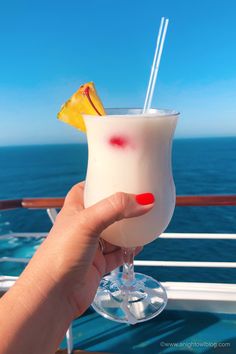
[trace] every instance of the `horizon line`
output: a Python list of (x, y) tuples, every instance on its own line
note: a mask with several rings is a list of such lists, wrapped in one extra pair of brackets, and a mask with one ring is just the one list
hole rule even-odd
[[(79, 141), (77, 142), (64, 142), (44, 143), (29, 143), (27, 144), (21, 143), (2, 145), (0, 145), (0, 148), (9, 147), (21, 147), (40, 146), (48, 146), (67, 145), (87, 145), (87, 142), (85, 141)], [(234, 135), (230, 136), (226, 135), (228, 136), (204, 136), (184, 137), (176, 137), (172, 140), (189, 140), (208, 139), (225, 139), (230, 138), (228, 139), (236, 138), (236, 136)]]

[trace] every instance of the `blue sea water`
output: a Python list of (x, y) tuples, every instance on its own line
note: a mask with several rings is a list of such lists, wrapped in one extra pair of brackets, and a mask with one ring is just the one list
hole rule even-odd
[[(5, 147), (0, 147), (0, 199), (15, 199), (25, 197), (49, 197), (64, 196), (74, 184), (85, 178), (87, 159), (87, 146), (82, 144), (72, 145), (56, 145)], [(236, 138), (204, 138), (200, 139), (178, 139), (173, 142), (173, 169), (175, 182), (178, 195), (223, 194), (236, 194)], [(218, 261), (236, 261), (236, 241), (226, 240), (183, 240), (159, 239), (146, 246), (138, 258), (142, 259), (163, 260)], [(177, 207), (167, 232), (196, 232), (219, 233), (236, 233), (236, 207)], [(139, 269), (163, 281), (203, 281), (236, 283), (236, 270), (231, 269), (183, 268), (145, 268)], [(44, 210), (13, 210), (0, 213), (0, 234), (11, 231), (18, 232), (49, 231), (51, 224)], [(0, 239), (0, 256), (12, 256), (16, 257), (31, 256), (42, 240), (22, 240), (18, 238), (7, 242)], [(2, 263), (0, 267), (0, 274), (19, 274), (24, 266)]]

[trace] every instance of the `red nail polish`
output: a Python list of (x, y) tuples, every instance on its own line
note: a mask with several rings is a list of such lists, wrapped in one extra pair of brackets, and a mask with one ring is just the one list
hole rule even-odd
[(141, 205), (146, 205), (153, 204), (155, 202), (155, 198), (153, 194), (151, 193), (144, 193), (142, 194), (137, 194), (135, 198), (137, 203)]

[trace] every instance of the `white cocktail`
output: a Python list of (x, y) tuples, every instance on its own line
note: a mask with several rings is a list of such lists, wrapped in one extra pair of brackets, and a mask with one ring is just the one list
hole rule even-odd
[[(136, 194), (147, 192), (153, 193), (156, 201), (153, 209), (145, 215), (117, 222), (108, 228), (102, 233), (101, 237), (112, 244), (125, 248), (125, 255), (136, 247), (149, 243), (158, 237), (167, 227), (172, 217), (175, 205), (175, 188), (172, 175), (171, 158), (172, 140), (176, 125), (178, 115), (175, 111), (153, 109), (144, 114), (138, 109), (114, 109), (107, 111), (109, 115), (100, 118), (92, 116), (84, 116), (87, 132), (89, 155), (84, 198), (85, 207), (90, 206), (116, 192), (124, 192)], [(102, 281), (93, 304), (96, 310), (104, 316), (120, 322), (127, 322), (131, 323), (142, 322), (155, 316), (162, 311), (167, 301), (165, 291), (161, 285), (153, 279), (141, 274), (132, 274), (132, 262), (126, 262), (125, 271), (129, 273), (128, 279), (120, 272), (115, 280), (113, 276), (106, 276)]]

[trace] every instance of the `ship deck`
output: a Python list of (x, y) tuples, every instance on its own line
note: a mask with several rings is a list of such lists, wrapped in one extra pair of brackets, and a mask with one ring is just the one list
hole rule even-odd
[[(128, 325), (115, 322), (105, 319), (98, 314), (90, 307), (83, 316), (74, 320), (72, 325), (73, 351), (74, 354), (85, 353), (99, 353), (122, 354), (134, 353), (138, 354), (177, 353), (183, 354), (198, 353), (223, 353), (236, 354), (236, 284), (219, 284), (170, 282), (166, 282), (161, 284), (166, 288), (168, 295), (168, 302), (167, 309), (162, 312), (159, 316), (149, 321), (134, 325)], [(2, 288), (8, 288), (15, 281), (16, 277), (0, 277), (0, 281)], [(65, 337), (56, 354), (68, 354), (68, 343)]]
[[(111, 321), (104, 318), (90, 309), (82, 316), (73, 322), (72, 327), (68, 329), (67, 336), (61, 344), (61, 348), (56, 354), (72, 353), (72, 346), (75, 353), (115, 353), (119, 354), (134, 353), (138, 354), (175, 353), (183, 354), (198, 353), (229, 353), (236, 354), (236, 284), (216, 283), (170, 282), (161, 283), (166, 288), (168, 296), (168, 307), (158, 316), (152, 320), (131, 326)], [(57, 213), (56, 208), (60, 208), (63, 204), (63, 198), (39, 199), (27, 199), (0, 201), (0, 210), (6, 210), (18, 208), (41, 209), (46, 209), (50, 220), (54, 223)], [(136, 260), (135, 265), (143, 267), (147, 266), (158, 267), (174, 267), (227, 268), (236, 268), (236, 262), (216, 262), (141, 260)], [(224, 196), (177, 196), (177, 206), (236, 206), (236, 196)], [(236, 234), (166, 234), (159, 236), (168, 239), (227, 239), (232, 241), (232, 247), (236, 239)], [(47, 234), (39, 233), (26, 234), (12, 233), (1, 236), (1, 240), (7, 240), (25, 238), (44, 238)], [(0, 257), (0, 264), (14, 263), (23, 266), (28, 263), (29, 257), (24, 254), (17, 258), (10, 256)], [(6, 291), (16, 280), (5, 273), (0, 278), (0, 293)]]
[(170, 353), (236, 353), (236, 315), (227, 314), (218, 314), (201, 312), (179, 311), (167, 310), (152, 320), (132, 326), (113, 322), (100, 316), (92, 310), (88, 310), (82, 317), (74, 321), (73, 326), (74, 349), (77, 349), (94, 352), (115, 353), (124, 354), (128, 353), (143, 354)]

